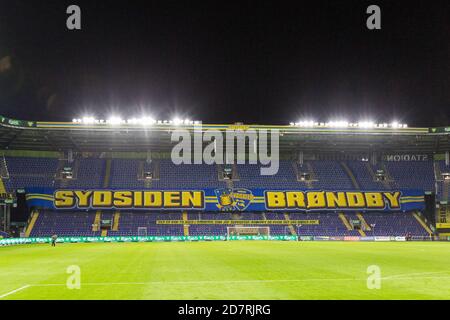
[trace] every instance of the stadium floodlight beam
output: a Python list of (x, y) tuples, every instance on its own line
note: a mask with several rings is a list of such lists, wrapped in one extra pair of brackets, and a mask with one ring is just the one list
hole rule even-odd
[(93, 124), (95, 123), (95, 119), (94, 117), (86, 116), (87, 117), (83, 117), (82, 122), (84, 124)]
[(344, 120), (339, 120), (337, 121), (330, 121), (328, 124), (329, 127), (338, 128), (347, 128), (349, 126), (349, 122)]
[(183, 120), (179, 119), (180, 118), (176, 118), (172, 120), (172, 123), (176, 126), (183, 124)]
[(409, 126), (406, 124), (402, 124), (397, 121), (393, 121), (391, 124), (391, 128), (398, 129), (406, 128)]
[(300, 121), (293, 123), (295, 122), (291, 122), (290, 125), (290, 126), (305, 127), (313, 127), (317, 124), (314, 121), (310, 120), (300, 120)]
[(142, 125), (152, 125), (156, 123), (156, 121), (151, 117), (142, 117), (144, 118), (140, 119)]
[(107, 121), (108, 124), (115, 125), (119, 125), (123, 123), (123, 120), (119, 117), (115, 116), (111, 116), (113, 117), (110, 117)]
[(375, 127), (375, 123), (372, 121), (360, 121), (359, 123), (358, 121), (358, 126), (365, 129), (369, 129)]

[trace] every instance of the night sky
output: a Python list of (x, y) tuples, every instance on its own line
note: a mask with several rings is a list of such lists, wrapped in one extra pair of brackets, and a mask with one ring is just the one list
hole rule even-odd
[[(103, 119), (114, 113), (125, 118), (146, 114), (158, 119), (169, 119), (175, 116), (212, 123), (234, 123), (284, 124), (304, 118), (325, 121), (340, 118), (356, 121), (369, 118), (381, 122), (388, 122), (394, 119), (413, 125), (428, 126), (450, 125), (450, 1), (343, 1), (297, 1), (293, 2), (239, 1), (126, 1), (0, 0), (0, 115), (27, 120), (68, 120), (90, 114)], [(71, 4), (80, 5), (82, 12), (82, 31), (66, 30), (66, 7)], [(380, 5), (382, 14), (382, 30), (371, 31), (366, 28), (366, 7), (371, 4)]]

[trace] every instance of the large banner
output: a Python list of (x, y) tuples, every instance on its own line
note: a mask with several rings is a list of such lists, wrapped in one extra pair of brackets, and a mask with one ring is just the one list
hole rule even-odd
[(364, 191), (280, 190), (233, 188), (190, 190), (114, 190), (98, 189), (94, 190), (30, 188), (26, 190), (26, 197), (29, 207), (34, 207), (61, 210), (134, 210), (159, 211), (163, 210), (172, 211), (207, 211), (211, 212), (224, 211), (325, 211), (407, 211), (424, 209), (424, 191), (414, 190)]

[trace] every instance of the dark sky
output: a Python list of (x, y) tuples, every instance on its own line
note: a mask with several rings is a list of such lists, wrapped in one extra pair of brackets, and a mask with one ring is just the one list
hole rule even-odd
[[(369, 117), (380, 122), (398, 119), (413, 125), (450, 125), (450, 1), (337, 1), (272, 2), (260, 1), (126, 1), (0, 0), (0, 114), (28, 120), (70, 120), (88, 113), (104, 119), (113, 112), (125, 118), (145, 112), (159, 119), (171, 118), (176, 115), (211, 123), (236, 122), (271, 124), (283, 124), (306, 117), (324, 121), (342, 117), (355, 121)], [(66, 30), (66, 7), (77, 3), (82, 9), (82, 31)], [(382, 9), (382, 30), (371, 31), (366, 28), (366, 7), (377, 3)]]

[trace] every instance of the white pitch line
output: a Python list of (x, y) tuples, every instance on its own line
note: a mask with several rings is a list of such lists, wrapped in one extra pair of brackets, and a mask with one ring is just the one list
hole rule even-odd
[[(226, 284), (233, 283), (237, 284), (242, 283), (266, 283), (289, 282), (307, 282), (330, 281), (366, 281), (366, 278), (312, 278), (308, 279), (283, 279), (261, 280), (211, 280), (189, 281), (161, 281), (139, 282), (91, 282), (81, 283), (81, 286), (103, 286), (126, 285), (180, 285), (203, 284)], [(387, 280), (396, 281), (418, 279), (450, 279), (450, 276), (425, 276), (427, 275), (448, 273), (448, 271), (443, 272), (435, 272), (415, 273), (394, 275), (383, 277), (381, 277), (381, 280)], [(0, 299), (30, 287), (57, 287), (66, 286), (66, 284), (52, 283), (54, 284), (35, 284), (27, 285), (7, 293), (0, 296)]]
[[(181, 285), (200, 284), (226, 284), (233, 283), (237, 284), (242, 283), (265, 283), (288, 282), (307, 282), (330, 281), (366, 281), (366, 278), (313, 278), (309, 279), (284, 279), (262, 280), (220, 280), (214, 281), (215, 280), (196, 281), (168, 281), (132, 282), (93, 282), (81, 283), (81, 286), (98, 286), (131, 285), (172, 285), (177, 284)], [(431, 276), (413, 277), (405, 275), (405, 277), (390, 276), (381, 278), (381, 280), (389, 280), (394, 281), (418, 279), (450, 279), (450, 276)], [(62, 286), (66, 286), (66, 284), (35, 284), (29, 286), (34, 287), (43, 287)], [(427, 275), (431, 273), (423, 273)]]
[[(414, 276), (420, 276), (438, 274), (447, 274), (450, 272), (448, 271), (441, 271), (437, 272), (428, 272), (414, 273), (410, 273), (400, 274), (383, 277), (381, 278), (384, 279), (403, 278), (407, 278), (405, 279), (411, 278)], [(420, 278), (422, 277), (417, 277)]]
[[(213, 281), (215, 280), (195, 281), (161, 281), (139, 282), (105, 282), (81, 283), (81, 286), (97, 286), (120, 285), (152, 285), (165, 284), (163, 285), (178, 284), (186, 285), (195, 284), (217, 284), (224, 283), (222, 284), (235, 283), (260, 283), (283, 282), (295, 282), (318, 281), (357, 281), (363, 279), (347, 278), (340, 278), (330, 279), (318, 278), (316, 279), (285, 279), (263, 280), (221, 280)], [(62, 286), (66, 286), (66, 284), (36, 284), (30, 286), (37, 287)]]
[(8, 296), (25, 289), (30, 287), (32, 285), (26, 285), (24, 286), (9, 292), (2, 295), (0, 295), (0, 299), (2, 299)]

